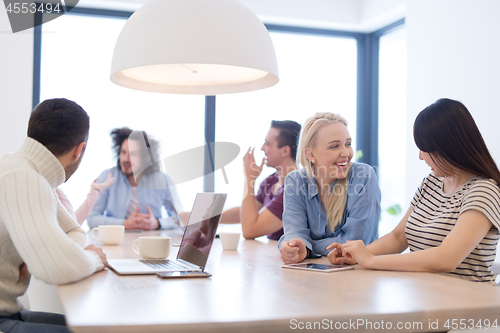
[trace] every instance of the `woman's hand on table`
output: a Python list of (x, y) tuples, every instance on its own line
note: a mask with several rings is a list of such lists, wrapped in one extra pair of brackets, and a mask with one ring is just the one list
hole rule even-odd
[(331, 264), (337, 264), (346, 263), (342, 261), (344, 261), (348, 258), (342, 258), (342, 253), (341, 244), (337, 243), (332, 243), (325, 249), (328, 250), (332, 250), (328, 253), (327, 258)]
[(372, 268), (371, 263), (375, 257), (372, 253), (369, 252), (365, 245), (363, 241), (359, 240), (349, 241), (341, 245), (342, 257), (336, 259), (336, 263), (340, 263), (353, 264), (358, 263), (361, 267), (366, 268)]
[(305, 243), (300, 239), (291, 239), (293, 240), (283, 242), (280, 249), (281, 257), (285, 264), (294, 264), (302, 261), (306, 258), (307, 254), (307, 249)]
[(331, 264), (349, 264), (353, 265), (357, 263), (355, 259), (349, 254), (345, 253), (347, 254), (344, 256), (344, 252), (342, 250), (342, 245), (339, 243), (332, 243), (325, 249), (330, 250), (332, 250), (328, 253), (327, 258)]

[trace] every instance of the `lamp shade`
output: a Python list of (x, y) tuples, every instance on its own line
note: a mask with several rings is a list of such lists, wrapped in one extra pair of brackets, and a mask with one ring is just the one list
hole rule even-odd
[(140, 8), (128, 19), (117, 40), (113, 56), (111, 70), (111, 81), (119, 85), (138, 90), (167, 93), (212, 95), (250, 91), (266, 88), (274, 85), (279, 81), (277, 62), (273, 45), (267, 29), (253, 12), (236, 0), (151, 0)]

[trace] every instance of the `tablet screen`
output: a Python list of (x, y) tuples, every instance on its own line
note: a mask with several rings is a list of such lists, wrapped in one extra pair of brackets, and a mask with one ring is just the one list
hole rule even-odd
[(314, 263), (300, 263), (302, 264), (297, 264), (298, 267), (315, 269), (322, 270), (326, 270), (328, 269), (339, 268), (343, 266), (335, 265), (316, 264)]

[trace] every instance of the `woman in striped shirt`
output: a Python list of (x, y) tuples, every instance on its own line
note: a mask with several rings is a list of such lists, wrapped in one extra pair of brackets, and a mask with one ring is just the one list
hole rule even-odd
[[(419, 158), (427, 163), (433, 172), (425, 178), (413, 197), (410, 207), (400, 223), (393, 231), (369, 245), (365, 246), (362, 241), (349, 241), (342, 245), (335, 243), (330, 246), (328, 257), (331, 263), (356, 263), (365, 268), (385, 270), (414, 271), (448, 273), (454, 276), (478, 282), (495, 284), (495, 275), (490, 271), (496, 254), (496, 248), (500, 234), (500, 173), (470, 113), (462, 103), (448, 99), (440, 99), (420, 112), (414, 123), (414, 140), (420, 150)], [(409, 247), (410, 253), (399, 254)]]

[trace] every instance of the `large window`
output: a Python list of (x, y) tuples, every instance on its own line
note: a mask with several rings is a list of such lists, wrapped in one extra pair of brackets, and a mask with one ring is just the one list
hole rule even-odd
[[(391, 31), (380, 38), (379, 97), (379, 181), (382, 194), (382, 218), (379, 230), (381, 236), (389, 232), (395, 227), (409, 207), (409, 202), (404, 202), (405, 192), (405, 180), (406, 130), (406, 72), (406, 32), (403, 26), (398, 29)], [(401, 209), (401, 213), (394, 215), (397, 211), (397, 204)]]
[[(394, 30), (380, 38), (380, 91), (379, 138), (369, 130), (356, 133), (358, 120), (376, 116), (377, 107), (374, 112), (364, 95), (369, 80), (364, 80), (370, 56), (366, 41), (370, 34), (275, 26), (269, 28), (278, 59), (280, 80), (276, 86), (259, 91), (216, 96), (215, 124), (209, 121), (208, 126), (215, 126), (215, 140), (237, 143), (241, 149), (239, 156), (225, 168), (229, 184), (226, 184), (221, 170), (215, 172), (215, 191), (229, 193), (226, 208), (241, 204), (243, 185), (242, 157), (250, 146), (256, 147), (257, 161), (261, 161), (263, 154), (260, 150), (272, 120), (295, 120), (301, 124), (316, 112), (333, 112), (342, 114), (347, 120), (355, 151), (359, 149), (373, 157), (378, 155), (376, 140), (380, 140), (380, 167), (376, 165), (383, 194), (381, 235), (393, 227), (392, 216), (387, 214), (387, 208), (396, 204), (406, 207), (402, 201), (404, 170), (403, 160), (396, 157), (404, 152), (405, 122), (405, 77), (404, 30)], [(87, 151), (79, 170), (62, 188), (76, 208), (84, 201), (91, 182), (105, 169), (115, 166), (116, 162), (109, 135), (111, 129), (124, 126), (137, 130), (145, 130), (161, 141), (162, 158), (205, 144), (205, 98), (201, 96), (158, 94), (127, 89), (112, 83), (109, 78), (113, 49), (119, 34), (126, 20), (115, 15), (128, 16), (123, 12), (111, 12), (75, 8), (73, 12), (43, 25), (43, 37), (41, 41), (40, 100), (56, 97), (64, 97), (74, 100), (87, 110), (91, 118), (91, 128)], [(203, 178), (197, 178), (177, 186), (185, 211), (191, 207), (196, 193), (204, 191)], [(265, 167), (259, 181), (275, 170)], [(368, 159), (368, 163), (377, 163), (376, 159)], [(363, 135), (363, 142), (357, 140)]]
[[(302, 125), (305, 120), (317, 112), (332, 112), (342, 114), (350, 124), (349, 130), (355, 150), (356, 142), (356, 70), (357, 48), (356, 39), (336, 37), (270, 32), (278, 59), (280, 80), (278, 84), (270, 88), (254, 92), (217, 96), (216, 125), (216, 141), (232, 141), (241, 147), (240, 154), (235, 161), (226, 167), (229, 185), (225, 183), (222, 173), (218, 172), (215, 176), (215, 191), (228, 193), (226, 207), (237, 206), (241, 204), (244, 180), (242, 162), (242, 158), (250, 146), (255, 146), (257, 164), (262, 160), (263, 154), (260, 150), (272, 120), (294, 120)], [(276, 170), (265, 167), (256, 184)]]

